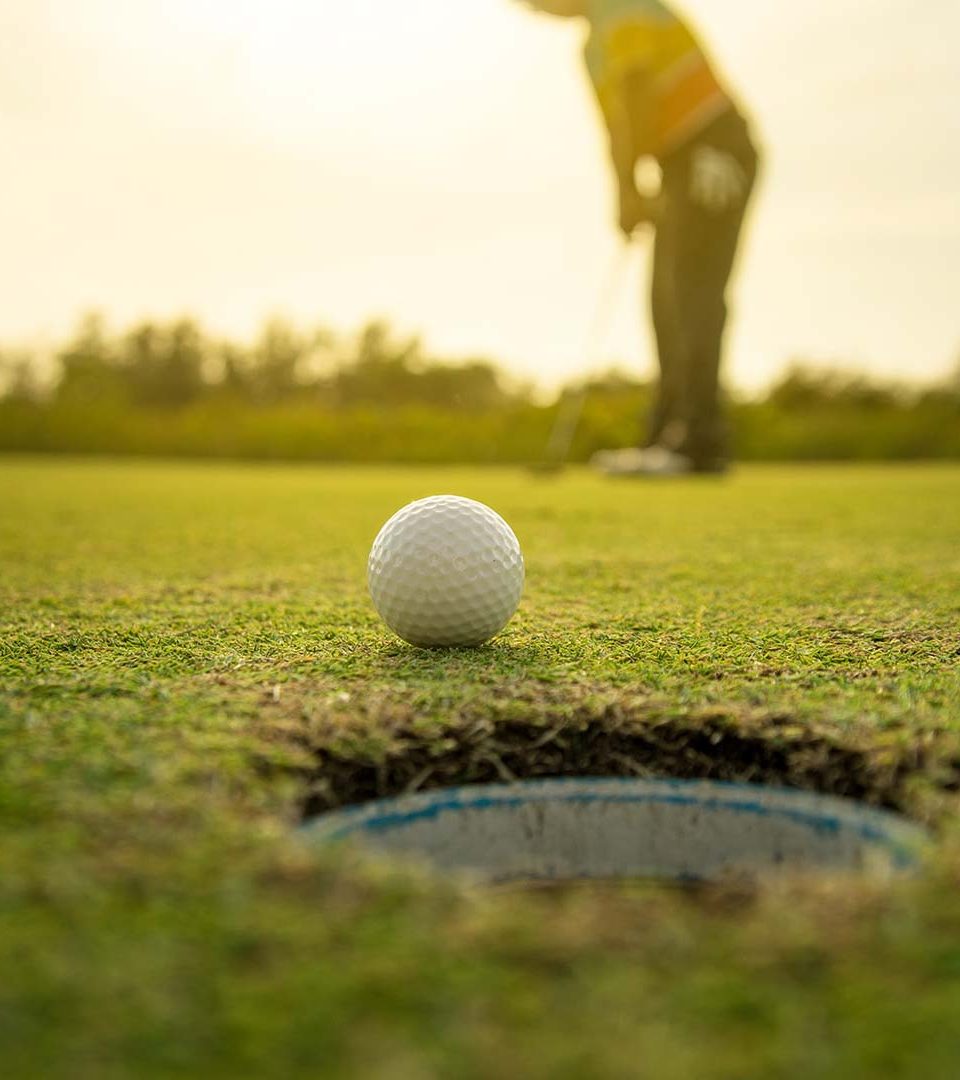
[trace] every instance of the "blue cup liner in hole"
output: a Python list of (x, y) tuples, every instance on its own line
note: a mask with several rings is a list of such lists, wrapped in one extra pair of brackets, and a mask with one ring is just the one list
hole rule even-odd
[(888, 875), (917, 868), (930, 839), (925, 829), (895, 814), (841, 798), (782, 788), (704, 781), (593, 778), (536, 781), (443, 789), (378, 801), (327, 813), (306, 823), (300, 832), (308, 842), (325, 845), (348, 841), (377, 854), (415, 858), (443, 872), (463, 872), (483, 882), (643, 879), (676, 882), (717, 881), (733, 876), (763, 876), (779, 872), (822, 872)]

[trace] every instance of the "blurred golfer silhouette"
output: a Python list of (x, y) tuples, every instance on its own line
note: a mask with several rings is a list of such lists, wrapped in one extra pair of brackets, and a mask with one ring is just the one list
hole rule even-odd
[[(529, 7), (556, 16), (588, 19), (590, 30), (584, 57), (610, 137), (611, 154), (619, 189), (619, 227), (628, 239), (641, 226), (655, 227), (652, 310), (660, 367), (659, 387), (645, 447), (599, 452), (594, 465), (611, 474), (668, 474), (724, 471), (727, 465), (727, 434), (721, 406), (719, 378), (724, 330), (727, 319), (726, 292), (758, 166), (758, 155), (745, 118), (715, 73), (702, 47), (688, 25), (659, 0), (523, 0)], [(647, 158), (658, 162), (662, 178), (658, 195), (641, 194), (636, 179), (637, 166)]]

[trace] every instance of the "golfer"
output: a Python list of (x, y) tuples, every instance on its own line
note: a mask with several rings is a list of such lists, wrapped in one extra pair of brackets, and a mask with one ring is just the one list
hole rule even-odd
[[(719, 380), (723, 337), (727, 317), (726, 292), (758, 166), (758, 154), (744, 116), (722, 83), (691, 29), (660, 0), (523, 0), (532, 8), (555, 16), (585, 18), (589, 23), (586, 63), (610, 137), (610, 148), (619, 194), (619, 227), (628, 239), (641, 226), (656, 227), (652, 290), (652, 311), (661, 376), (645, 447), (600, 452), (593, 462), (606, 473), (666, 474), (724, 471), (727, 465), (727, 435), (721, 408)], [(658, 196), (641, 195), (636, 182), (636, 165), (646, 158), (658, 162), (663, 181)]]

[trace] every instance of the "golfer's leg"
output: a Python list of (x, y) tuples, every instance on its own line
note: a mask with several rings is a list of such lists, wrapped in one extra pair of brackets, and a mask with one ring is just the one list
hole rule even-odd
[(724, 331), (727, 317), (726, 300), (713, 283), (701, 282), (700, 287), (691, 289), (689, 306), (691, 313), (689, 327), (691, 342), (691, 361), (688, 373), (686, 430), (683, 451), (693, 462), (696, 468), (707, 469), (721, 465), (727, 457), (727, 431), (721, 409), (719, 379)]
[(683, 373), (685, 366), (677, 287), (678, 238), (681, 231), (678, 216), (679, 202), (673, 198), (665, 179), (665, 206), (656, 230), (651, 285), (651, 310), (659, 364), (659, 380), (649, 425), (647, 445), (656, 445), (672, 438), (683, 418)]
[(739, 244), (750, 193), (748, 189), (743, 201), (723, 212), (715, 213), (693, 205), (687, 207), (684, 235), (679, 246), (678, 269), (681, 313), (689, 352), (685, 386), (686, 440), (682, 449), (693, 461), (696, 468), (709, 469), (723, 464), (728, 454), (728, 432), (721, 404), (720, 379), (724, 334), (728, 317), (727, 289)]

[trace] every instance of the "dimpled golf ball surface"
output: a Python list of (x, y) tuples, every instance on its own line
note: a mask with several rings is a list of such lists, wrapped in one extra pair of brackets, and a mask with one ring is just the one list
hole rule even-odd
[(376, 609), (390, 628), (405, 641), (421, 647), (476, 646), (490, 639), (504, 627), (518, 608), (524, 581), (524, 565), (519, 543), (509, 525), (494, 511), (480, 502), (454, 496), (436, 496), (412, 503), (397, 512), (384, 526), (373, 544), (368, 563), (369, 588)]

